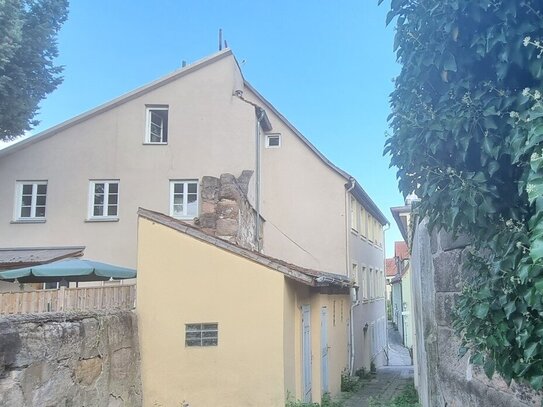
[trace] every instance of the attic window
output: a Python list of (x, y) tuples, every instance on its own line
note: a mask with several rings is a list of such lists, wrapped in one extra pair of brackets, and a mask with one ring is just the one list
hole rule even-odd
[(167, 144), (168, 138), (168, 106), (160, 105), (162, 106), (147, 106), (146, 111), (146, 134), (145, 143), (152, 144)]
[(281, 135), (279, 134), (269, 134), (267, 135), (266, 136), (266, 148), (280, 148), (281, 146)]

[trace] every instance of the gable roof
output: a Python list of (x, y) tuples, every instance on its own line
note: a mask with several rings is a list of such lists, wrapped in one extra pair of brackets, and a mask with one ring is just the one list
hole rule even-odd
[(407, 219), (403, 215), (411, 213), (411, 205), (406, 205), (404, 206), (394, 207), (390, 208), (393, 217), (396, 222), (405, 241), (407, 242), (409, 237), (408, 230)]
[(234, 254), (282, 273), (288, 278), (313, 287), (326, 287), (333, 286), (342, 288), (351, 287), (353, 283), (345, 276), (309, 269), (294, 265), (286, 262), (234, 244), (226, 240), (207, 234), (200, 229), (187, 223), (161, 213), (142, 208), (138, 208), (138, 213), (139, 217), (155, 222), (161, 225), (177, 231), (201, 241), (207, 243)]
[(50, 128), (31, 136), (1, 150), (0, 151), (0, 157), (11, 154), (29, 145), (55, 135), (57, 133), (100, 114), (110, 109), (120, 105), (176, 80), (181, 77), (233, 54), (230, 49), (225, 49), (184, 67), (176, 70), (171, 73), (112, 100)]
[[(190, 73), (229, 56), (233, 56), (243, 78), (242, 71), (231, 49), (227, 48), (223, 50), (176, 70), (169, 74), (90, 110), (5, 148), (0, 151), (0, 158), (11, 154), (22, 149), (27, 146), (52, 136), (59, 132), (69, 128), (113, 108), (178, 79)], [(244, 78), (243, 79), (244, 86), (254, 93), (264, 106), (271, 111), (306, 145), (323, 163), (348, 181), (345, 187), (349, 188), (354, 184), (353, 194), (382, 225), (390, 224), (387, 219), (369, 196), (363, 189), (354, 177), (332, 163), (267, 100)]]

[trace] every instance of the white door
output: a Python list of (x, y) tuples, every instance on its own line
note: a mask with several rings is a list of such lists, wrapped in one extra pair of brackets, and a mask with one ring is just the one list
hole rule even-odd
[(303, 384), (303, 402), (312, 402), (311, 393), (312, 386), (311, 361), (311, 336), (310, 313), (310, 305), (302, 305), (302, 370), (303, 376), (302, 380)]
[(328, 341), (328, 313), (326, 307), (322, 307), (321, 310), (320, 320), (321, 326), (321, 377), (322, 393), (326, 393), (329, 392), (329, 386), (328, 363), (328, 348), (329, 350)]

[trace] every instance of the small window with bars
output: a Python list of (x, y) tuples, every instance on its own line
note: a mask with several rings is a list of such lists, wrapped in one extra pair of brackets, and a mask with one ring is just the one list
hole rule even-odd
[(190, 347), (197, 347), (218, 346), (218, 323), (192, 323), (185, 325), (186, 329), (185, 336), (185, 346)]

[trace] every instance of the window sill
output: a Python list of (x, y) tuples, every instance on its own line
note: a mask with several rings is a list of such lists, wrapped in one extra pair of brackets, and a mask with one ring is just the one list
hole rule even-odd
[(89, 218), (84, 220), (85, 223), (106, 222), (118, 222), (119, 220), (119, 218)]
[(9, 222), (12, 224), (31, 224), (42, 223), (46, 223), (46, 219), (19, 219)]
[(360, 235), (359, 234), (358, 231), (352, 228), (351, 229), (351, 233), (356, 236)]
[(143, 145), (168, 145), (168, 142), (144, 142)]

